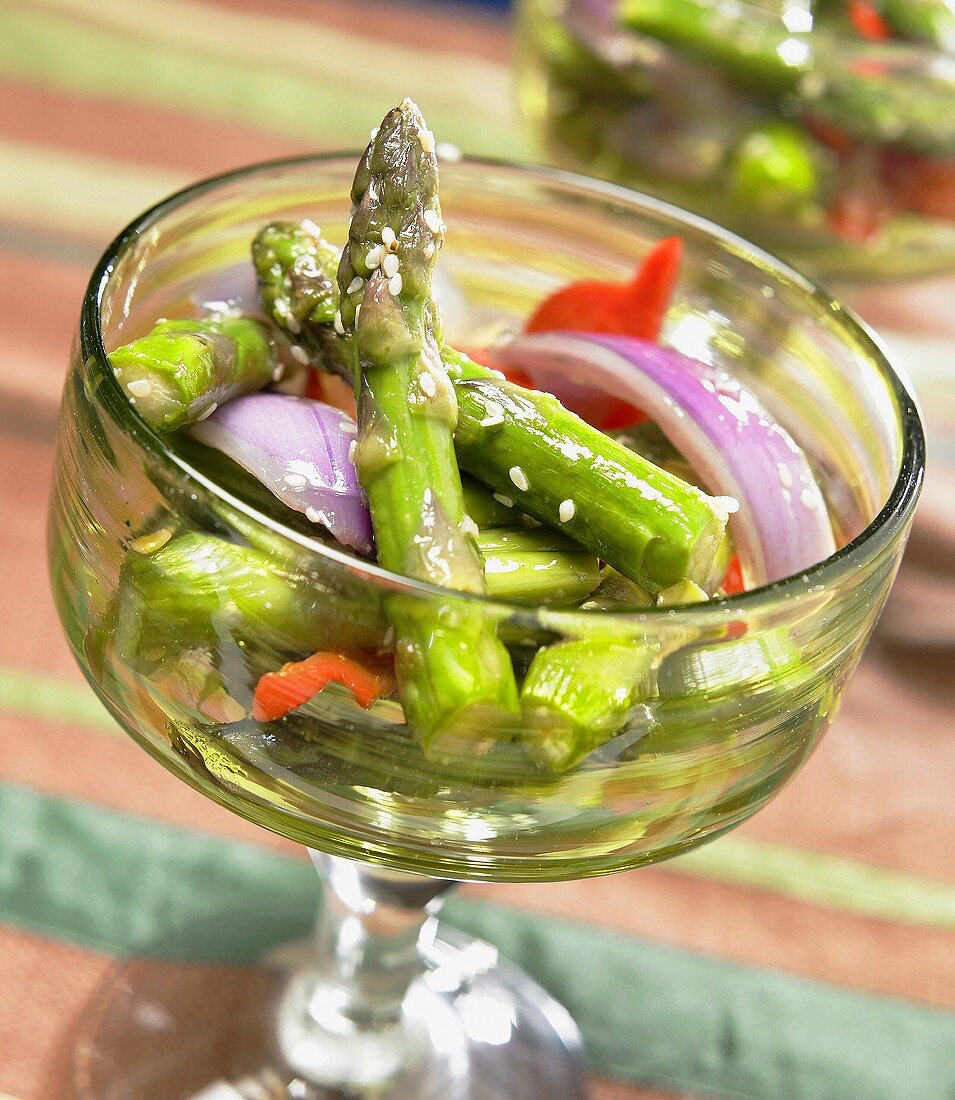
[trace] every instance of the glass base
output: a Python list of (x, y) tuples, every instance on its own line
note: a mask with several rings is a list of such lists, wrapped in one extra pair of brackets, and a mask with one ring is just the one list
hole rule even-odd
[[(177, 932), (164, 943), (150, 945), (144, 955), (118, 962), (103, 981), (79, 1028), (73, 1063), (73, 1095), (82, 1100), (323, 1100), (371, 1095), (381, 1100), (583, 1100), (586, 1093), (579, 1032), (566, 1011), (521, 971), (499, 958), (495, 948), (442, 926), (425, 952), (426, 974), (413, 983), (405, 1002), (405, 1037), (414, 1036), (412, 1063), (395, 1068), (385, 1065), (386, 1050), (379, 1041), (372, 1057), (345, 1034), (338, 1043), (278, 1026), (278, 1020), (299, 1017), (297, 1001), (307, 994), (313, 945), (309, 937), (270, 948), (269, 929), (275, 930), (274, 945), (292, 930), (306, 932), (311, 914), (258, 914), (232, 915)], [(316, 1077), (335, 1077), (338, 1059), (349, 1060), (352, 1079), (364, 1076), (365, 1084), (343, 1093), (316, 1083)]]

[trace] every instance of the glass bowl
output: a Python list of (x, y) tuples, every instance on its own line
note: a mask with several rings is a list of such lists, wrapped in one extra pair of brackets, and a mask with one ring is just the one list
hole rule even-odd
[[(579, 1035), (565, 1010), (488, 946), (435, 925), (436, 913), (453, 880), (552, 880), (609, 873), (677, 855), (742, 822), (780, 790), (828, 728), (893, 582), (918, 496), (923, 468), (922, 430), (912, 400), (868, 334), (836, 301), (766, 253), (690, 214), (618, 187), (552, 170), (466, 160), (443, 167), (442, 205), (451, 230), (442, 258), (449, 339), (471, 341), (523, 318), (543, 294), (570, 279), (626, 275), (656, 241), (677, 233), (685, 240), (685, 262), (663, 337), (677, 348), (737, 373), (791, 431), (814, 465), (842, 549), (824, 562), (770, 586), (711, 604), (613, 612), (568, 611), (461, 595), (392, 575), (257, 511), (192, 464), (181, 446), (150, 431), (113, 378), (105, 353), (148, 329), (157, 316), (191, 313), (201, 289), (233, 279), (255, 232), (268, 219), (310, 217), (336, 242), (345, 238), (355, 157), (333, 156), (264, 164), (195, 185), (142, 215), (109, 248), (89, 284), (63, 403), (49, 539), (54, 599), (76, 658), (110, 712), (142, 747), (191, 786), (245, 818), (310, 847), (327, 889), (310, 951), (264, 951), (256, 978), (223, 1012), (217, 969), (183, 964), (169, 970), (126, 960), (111, 970), (82, 1020), (74, 1064), (77, 1095), (85, 1100), (138, 1100), (147, 1081), (150, 1096), (271, 1096), (302, 1100), (334, 1095), (471, 1100), (582, 1100), (585, 1093)], [(561, 772), (539, 763), (520, 735), (489, 720), (473, 741), (424, 749), (393, 698), (365, 711), (332, 686), (283, 721), (262, 724), (250, 716), (249, 699), (260, 674), (323, 646), (389, 646), (385, 611), (392, 600), (423, 620), (469, 618), (497, 631), (520, 673), (538, 646), (573, 639), (587, 655), (615, 642), (617, 684), (625, 693), (638, 676), (647, 701), (632, 708), (625, 726)], [(262, 942), (275, 922), (238, 906), (211, 926), (174, 929), (175, 955), (196, 959), (195, 944)], [(582, 658), (580, 677), (600, 683), (607, 670)]]
[[(189, 784), (250, 820), (326, 853), (454, 879), (552, 880), (603, 874), (674, 856), (742, 822), (779, 791), (827, 729), (892, 583), (916, 500), (922, 469), (922, 437), (911, 399), (867, 333), (829, 297), (770, 256), (695, 217), (646, 197), (560, 172), (473, 161), (443, 167), (442, 201), (451, 232), (441, 261), (466, 303), (449, 338), (463, 341), (484, 325), (519, 321), (543, 293), (568, 279), (625, 275), (657, 239), (678, 233), (686, 243), (685, 264), (663, 337), (678, 349), (732, 370), (755, 389), (806, 451), (819, 477), (842, 550), (800, 576), (722, 602), (633, 613), (565, 611), (491, 602), (408, 581), (278, 524), (218, 487), (141, 422), (107, 366), (104, 352), (142, 332), (158, 316), (187, 312), (193, 291), (212, 276), (244, 259), (255, 230), (269, 218), (310, 216), (332, 240), (344, 240), (353, 159), (330, 157), (267, 164), (199, 184), (153, 208), (118, 238), (97, 268), (86, 296), (63, 411), (49, 542), (56, 603), (78, 660), (111, 713), (145, 749)], [(483, 615), (507, 643), (519, 672), (538, 645), (561, 638), (608, 639), (653, 655), (655, 688), (619, 734), (561, 773), (533, 761), (513, 731), (487, 729), (491, 750), (478, 757), (466, 747), (437, 756), (423, 750), (392, 699), (365, 711), (333, 687), (280, 723), (258, 723), (248, 713), (250, 694), (261, 673), (329, 643), (387, 644), (384, 604), (397, 597), (424, 614)], [(185, 598), (164, 580), (162, 557), (179, 547), (209, 579)], [(279, 622), (254, 612), (218, 580), (238, 569), (242, 583), (273, 598)], [(235, 548), (266, 556), (266, 568), (247, 575), (232, 560)]]
[[(955, 61), (933, 45), (895, 38), (888, 42), (867, 40), (846, 15), (846, 5), (770, 4), (732, 0), (519, 0), (519, 84), (523, 108), (541, 147), (552, 161), (637, 187), (696, 210), (777, 251), (823, 279), (888, 280), (955, 269)], [(882, 4), (911, 34), (919, 31), (910, 22), (935, 5)]]

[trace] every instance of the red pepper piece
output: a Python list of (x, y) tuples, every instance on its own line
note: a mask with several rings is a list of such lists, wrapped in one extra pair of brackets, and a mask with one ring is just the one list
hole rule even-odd
[(849, 18), (855, 30), (861, 37), (870, 41), (884, 42), (893, 37), (892, 30), (875, 6), (868, 0), (848, 0), (847, 9)]
[(624, 284), (612, 282), (584, 281), (570, 284), (545, 299), (527, 322), (526, 331), (530, 333), (560, 330), (569, 330), (614, 335), (634, 336), (649, 340), (658, 339), (664, 316), (673, 292), (683, 251), (682, 238), (672, 237), (658, 242), (646, 256), (630, 282)]
[(316, 400), (324, 400), (323, 377), (317, 370), (310, 370), (307, 377), (304, 395), (308, 398)]
[(932, 158), (901, 149), (888, 149), (883, 153), (882, 176), (897, 208), (912, 211), (943, 220), (955, 220), (955, 159)]
[(371, 667), (370, 662), (365, 664), (339, 653), (319, 652), (301, 661), (287, 663), (276, 672), (263, 674), (254, 691), (252, 710), (253, 717), (259, 721), (274, 721), (285, 716), (317, 695), (331, 682), (343, 684), (351, 693), (360, 706), (367, 708), (394, 688), (394, 675), (384, 666)]
[(727, 595), (734, 595), (743, 592), (745, 589), (740, 561), (737, 554), (733, 554), (729, 561), (726, 571), (719, 587)]

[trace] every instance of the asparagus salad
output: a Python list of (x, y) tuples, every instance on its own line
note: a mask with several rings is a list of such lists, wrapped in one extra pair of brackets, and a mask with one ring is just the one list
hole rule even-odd
[(523, 101), (550, 154), (602, 175), (655, 191), (831, 273), (868, 277), (951, 269), (955, 255), (955, 3), (944, 0), (522, 0)]
[[(249, 700), (203, 689), (207, 717), (295, 733), (300, 711), (323, 692), (347, 693), (352, 705), (397, 714), (427, 761), (486, 757), (505, 738), (541, 773), (560, 773), (577, 764), (624, 729), (635, 709), (658, 697), (675, 670), (666, 653), (596, 632), (577, 637), (527, 626), (527, 614), (547, 609), (644, 613), (653, 606), (719, 599), (807, 568), (835, 550), (828, 510), (805, 454), (754, 394), (731, 376), (657, 342), (678, 272), (683, 243), (674, 237), (656, 244), (630, 281), (571, 283), (541, 302), (521, 332), (467, 352), (446, 342), (434, 287), (435, 271), (448, 228), (442, 220), (434, 139), (413, 102), (406, 100), (387, 114), (357, 164), (348, 235), (340, 250), (310, 220), (264, 223), (250, 246), (249, 290), (188, 317), (165, 319), (109, 356), (116, 380), (140, 417), (220, 488), (228, 537), (162, 523), (130, 540), (112, 630), (129, 667), (186, 678), (190, 668), (215, 669), (223, 635), (263, 644), (275, 663), (260, 669)], [(282, 525), (405, 578), (494, 601), (422, 599), (397, 583), (376, 614), (327, 626), (328, 608), (275, 566)], [(242, 499), (274, 522), (263, 526), (228, 506), (228, 496)], [(784, 639), (766, 659), (798, 667), (798, 656)]]

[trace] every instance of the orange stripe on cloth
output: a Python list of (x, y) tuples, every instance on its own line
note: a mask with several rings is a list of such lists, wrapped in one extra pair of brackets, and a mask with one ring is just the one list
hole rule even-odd
[(179, 169), (192, 178), (210, 175), (244, 164), (308, 151), (302, 143), (267, 131), (229, 121), (218, 122), (192, 112), (78, 94), (66, 95), (53, 89), (0, 78), (0, 135), (22, 141), (74, 150), (90, 156)]
[[(451, 8), (436, 1), (396, 4), (387, 0), (363, 0), (359, 5), (352, 0), (269, 0), (268, 10), (273, 17), (322, 24), (368, 37), (415, 48), (431, 48), (457, 52), (503, 62), (509, 58), (512, 48), (508, 23), (499, 15), (489, 15), (459, 4)], [(262, 11), (262, 0), (205, 0), (210, 4), (228, 9), (256, 14)]]

